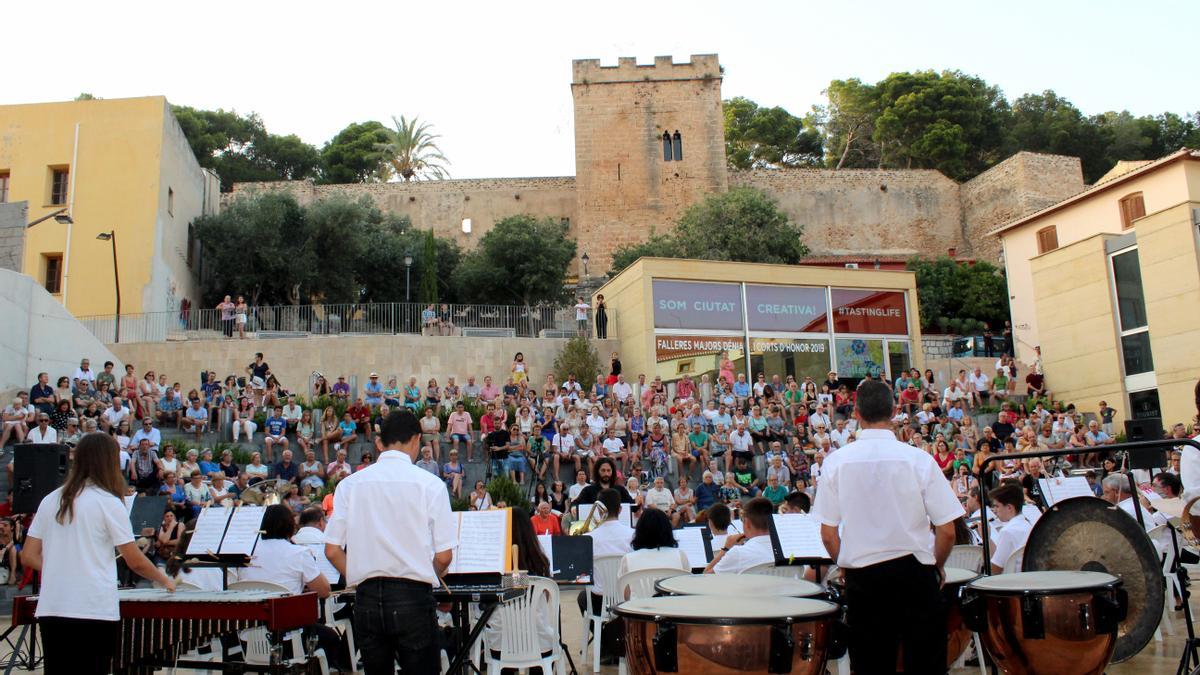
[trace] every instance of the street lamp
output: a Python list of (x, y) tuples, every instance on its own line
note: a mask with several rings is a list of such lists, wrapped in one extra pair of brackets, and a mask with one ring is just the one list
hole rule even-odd
[(583, 274), (584, 278), (588, 278), (588, 269), (589, 257), (586, 251), (581, 255), (581, 261), (583, 269)]
[(72, 224), (73, 220), (68, 212), (67, 214), (68, 208), (63, 208), (41, 217), (31, 222), (26, 225), (27, 229), (32, 227), (53, 217), (57, 223), (64, 224)]
[(121, 300), (119, 281), (119, 270), (117, 260), (117, 256), (115, 230), (99, 233), (96, 238), (103, 241), (110, 241), (112, 246), (113, 258), (114, 283), (116, 295), (115, 336), (114, 342), (119, 344), (120, 334), (120, 322)]
[(403, 261), (406, 269), (406, 302), (411, 302), (410, 293), (410, 273), (413, 260), (413, 254), (409, 251), (405, 253)]

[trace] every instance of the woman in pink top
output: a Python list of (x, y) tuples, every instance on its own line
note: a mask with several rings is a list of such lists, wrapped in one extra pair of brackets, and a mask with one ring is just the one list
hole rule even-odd
[(722, 350), (719, 356), (719, 377), (725, 381), (725, 387), (732, 387), (735, 379), (733, 370), (734, 366), (733, 361), (730, 359), (727, 351)]

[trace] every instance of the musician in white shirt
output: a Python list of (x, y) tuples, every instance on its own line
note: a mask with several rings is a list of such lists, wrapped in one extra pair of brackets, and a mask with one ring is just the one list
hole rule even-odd
[(955, 541), (955, 520), (964, 516), (963, 508), (932, 456), (898, 441), (890, 425), (893, 403), (892, 392), (885, 383), (865, 379), (858, 387), (853, 414), (861, 425), (856, 440), (826, 457), (812, 515), (820, 522), (824, 547), (842, 569), (845, 580), (851, 668), (857, 672), (895, 672), (898, 646), (903, 648), (904, 672), (939, 673), (946, 672), (946, 640), (943, 602), (941, 592), (942, 568)]
[(739, 574), (752, 567), (775, 560), (769, 529), (773, 506), (767, 499), (760, 497), (749, 500), (742, 510), (742, 521), (744, 533), (728, 533), (722, 545), (714, 551), (714, 557), (705, 570), (705, 574)]
[(313, 506), (306, 509), (300, 514), (297, 533), (291, 539), (293, 543), (302, 545), (321, 544), (325, 542), (324, 530), (326, 521), (324, 511), (318, 506)]
[(342, 479), (335, 492), (333, 515), (325, 530), (326, 556), (345, 578), (348, 586), (357, 586), (354, 621), (356, 638), (367, 674), (392, 673), (398, 660), (404, 673), (436, 675), (439, 670), (437, 628), (432, 588), (451, 563), (457, 532), (445, 484), (437, 476), (414, 465), (420, 449), (420, 425), (410, 410), (393, 411), (382, 424), (379, 440), (385, 448), (376, 462)]
[(132, 571), (173, 591), (176, 584), (146, 558), (134, 540), (125, 503), (126, 482), (117, 469), (117, 442), (107, 434), (91, 433), (80, 438), (66, 482), (43, 498), (27, 535), (20, 559), (25, 567), (42, 571), (42, 583), (36, 613), (44, 641), (46, 673), (104, 674), (112, 671), (112, 659), (119, 641), (120, 612), (114, 547)]
[[(1137, 516), (1133, 500), (1129, 490), (1129, 480), (1127, 475), (1119, 473), (1114, 473), (1105, 477), (1102, 482), (1102, 498), (1111, 503), (1116, 505), (1136, 520)], [(1142, 522), (1144, 529), (1148, 532), (1161, 525), (1167, 525), (1169, 521), (1167, 517), (1153, 509), (1152, 505), (1146, 497), (1139, 492), (1138, 497), (1141, 502)], [(1161, 554), (1166, 552), (1170, 542), (1153, 538), (1153, 542)]]
[[(627, 573), (643, 569), (677, 569), (686, 574), (691, 570), (687, 554), (678, 547), (669, 517), (662, 510), (652, 509), (641, 514), (631, 542), (632, 551), (624, 555), (618, 569), (618, 578)], [(627, 593), (626, 600), (630, 597)]]
[[(593, 559), (612, 556), (623, 556), (632, 550), (633, 529), (619, 520), (622, 500), (622, 494), (612, 487), (599, 490), (592, 508), (597, 504), (603, 505), (607, 518), (587, 535), (593, 540)], [(598, 578), (594, 578), (594, 583), (583, 592), (577, 594), (577, 603), (582, 614), (587, 612), (587, 595), (590, 594), (592, 614), (598, 616), (603, 602), (604, 589), (600, 586)], [(617, 631), (607, 631), (602, 632), (603, 640), (601, 650), (606, 660), (617, 655), (619, 648), (615, 638)], [(614, 638), (610, 642), (610, 634)]]
[(999, 522), (994, 537), (991, 541), (991, 550), (990, 561), (992, 574), (1001, 574), (1009, 559), (1016, 551), (1025, 546), (1034, 523), (1024, 514), (1024, 492), (1018, 483), (1005, 483), (988, 494), (992, 504), (992, 508)]

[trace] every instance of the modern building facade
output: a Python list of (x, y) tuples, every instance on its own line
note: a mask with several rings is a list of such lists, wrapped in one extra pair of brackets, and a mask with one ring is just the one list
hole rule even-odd
[(632, 382), (640, 372), (672, 383), (686, 374), (698, 382), (717, 383), (723, 351), (734, 364), (734, 374), (745, 374), (749, 383), (759, 375), (792, 375), (801, 383), (806, 376), (821, 384), (831, 370), (850, 382), (874, 374), (892, 379), (903, 369), (923, 366), (915, 278), (912, 272), (651, 258), (641, 258), (603, 285), (595, 295), (604, 295), (608, 307), (622, 317), (617, 326), (623, 369)]
[[(123, 314), (180, 310), (181, 303), (198, 300), (199, 251), (190, 226), (196, 218), (219, 209), (219, 182), (215, 174), (200, 167), (165, 97), (149, 97), (0, 106), (0, 202), (28, 202), (27, 220), (32, 223), (49, 214), (69, 215), (72, 222), (64, 223), (51, 218), (29, 228), (24, 236), (21, 271), (35, 279), (76, 317), (115, 313), (117, 288), (114, 276), (114, 240)], [(114, 238), (98, 239), (104, 233), (115, 233)]]
[(1184, 149), (1096, 184), (1087, 191), (996, 231), (1003, 244), (1019, 355), (1030, 363), (1034, 346), (1040, 346), (1047, 383), (1057, 397), (1092, 410), (1101, 399), (1119, 410), (1119, 419), (1161, 418), (1165, 424), (1191, 421), (1196, 414), (1195, 390), (1200, 374), (1196, 345), (1200, 334), (1200, 152)]

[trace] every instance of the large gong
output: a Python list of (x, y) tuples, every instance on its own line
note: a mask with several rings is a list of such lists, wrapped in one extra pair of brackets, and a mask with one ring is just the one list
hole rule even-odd
[(1077, 497), (1060, 502), (1047, 511), (1031, 530), (1024, 553), (1023, 571), (1076, 570), (1104, 572), (1121, 577), (1128, 596), (1128, 610), (1126, 618), (1120, 625), (1112, 662), (1122, 662), (1139, 653), (1151, 639), (1162, 617), (1165, 593), (1162, 569), (1158, 551), (1136, 519), (1120, 508), (1095, 497)]

